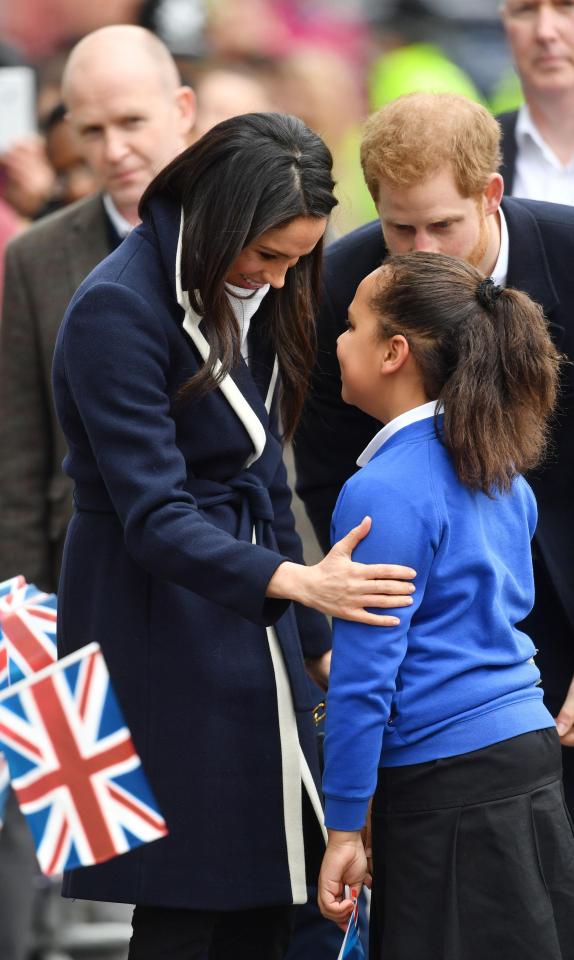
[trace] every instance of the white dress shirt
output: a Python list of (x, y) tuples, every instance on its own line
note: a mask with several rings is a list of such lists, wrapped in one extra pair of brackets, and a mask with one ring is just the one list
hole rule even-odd
[(131, 231), (134, 225), (129, 222), (118, 210), (109, 194), (105, 193), (103, 196), (103, 202), (105, 210), (118, 236), (123, 240)]
[(509, 237), (507, 224), (501, 207), (498, 211), (500, 221), (500, 247), (496, 263), (491, 275), (494, 282), (498, 285), (502, 287), (506, 286), (509, 258)]
[(528, 106), (524, 105), (519, 110), (515, 133), (518, 148), (512, 194), (524, 198), (570, 205), (574, 205), (574, 156), (566, 166), (560, 161), (552, 149), (543, 139), (531, 116)]

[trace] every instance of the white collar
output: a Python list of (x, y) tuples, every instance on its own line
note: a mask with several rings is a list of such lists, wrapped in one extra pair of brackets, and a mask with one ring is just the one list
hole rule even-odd
[(509, 260), (509, 237), (507, 223), (502, 208), (499, 207), (498, 212), (500, 219), (500, 247), (496, 263), (491, 275), (494, 282), (498, 285), (502, 287), (506, 286)]
[(263, 299), (270, 289), (270, 284), (267, 284), (253, 291), (249, 292), (245, 288), (234, 285), (226, 281), (225, 286), (229, 296), (230, 304), (232, 300), (239, 300), (242, 309), (243, 316), (250, 319), (254, 314), (260, 305)]
[(112, 224), (120, 238), (123, 239), (130, 233), (134, 225), (129, 222), (119, 211), (115, 205), (109, 193), (103, 193), (103, 203), (107, 214)]
[(572, 168), (572, 162), (565, 164), (561, 162), (553, 150), (546, 142), (535, 124), (527, 104), (523, 104), (519, 109), (515, 132), (515, 136), (518, 146), (523, 148), (530, 143), (534, 144), (547, 162), (556, 170), (561, 171)]
[(392, 419), (376, 434), (356, 461), (359, 467), (365, 466), (373, 457), (388, 439), (401, 429), (418, 421), (433, 417), (437, 413), (442, 413), (442, 400), (433, 400), (417, 406)]

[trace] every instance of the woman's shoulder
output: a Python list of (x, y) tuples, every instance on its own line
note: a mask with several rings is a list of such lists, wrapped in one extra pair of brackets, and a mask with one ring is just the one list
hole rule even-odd
[(169, 320), (173, 315), (174, 307), (179, 311), (175, 299), (175, 283), (172, 290), (153, 250), (142, 235), (134, 231), (120, 246), (96, 266), (81, 283), (71, 300), (64, 319), (63, 327), (69, 329), (73, 327), (98, 324), (101, 331), (116, 324), (121, 314), (123, 324), (139, 326), (149, 323), (157, 326), (157, 319), (163, 315)]

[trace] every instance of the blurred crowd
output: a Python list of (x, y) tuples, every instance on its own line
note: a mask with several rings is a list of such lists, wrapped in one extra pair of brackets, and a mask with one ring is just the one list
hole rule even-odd
[[(129, 23), (147, 26), (164, 41), (175, 57), (184, 81), (197, 91), (198, 116), (191, 137), (196, 138), (218, 121), (239, 112), (273, 109), (296, 114), (323, 136), (333, 152), (340, 204), (334, 218), (333, 235), (342, 234), (377, 215), (360, 171), (358, 147), (361, 123), (371, 110), (412, 89), (453, 90), (490, 104), (495, 112), (515, 108), (521, 101), (520, 89), (510, 61), (496, 0), (470, 5), (454, 0), (223, 0), (110, 0), (78, 4), (72, 0), (5, 0), (0, 11), (0, 65), (3, 69), (0, 90), (4, 119), (0, 121), (0, 245), (30, 222), (95, 190), (98, 185), (95, 173), (88, 168), (66, 120), (59, 84), (68, 51), (83, 35), (105, 24)], [(14, 99), (9, 83), (17, 74), (19, 99)], [(30, 91), (29, 104), (20, 92), (27, 83)]]

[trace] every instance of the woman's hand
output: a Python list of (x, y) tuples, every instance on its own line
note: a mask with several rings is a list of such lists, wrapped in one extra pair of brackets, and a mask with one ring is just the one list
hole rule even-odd
[(353, 909), (353, 900), (344, 898), (345, 885), (349, 886), (352, 897), (358, 897), (362, 885), (367, 878), (367, 862), (359, 830), (348, 832), (328, 830), (328, 843), (321, 868), (318, 885), (318, 905), (323, 916), (336, 922), (344, 931)]
[(312, 566), (306, 566), (286, 561), (278, 567), (268, 584), (266, 596), (294, 600), (332, 616), (380, 626), (395, 626), (400, 622), (397, 617), (381, 615), (366, 611), (368, 607), (382, 608), (407, 606), (413, 603), (410, 595), (416, 587), (408, 581), (417, 575), (412, 568), (389, 564), (365, 564), (352, 561), (352, 553), (356, 546), (370, 532), (371, 518), (366, 516), (361, 523), (335, 544), (322, 561)]

